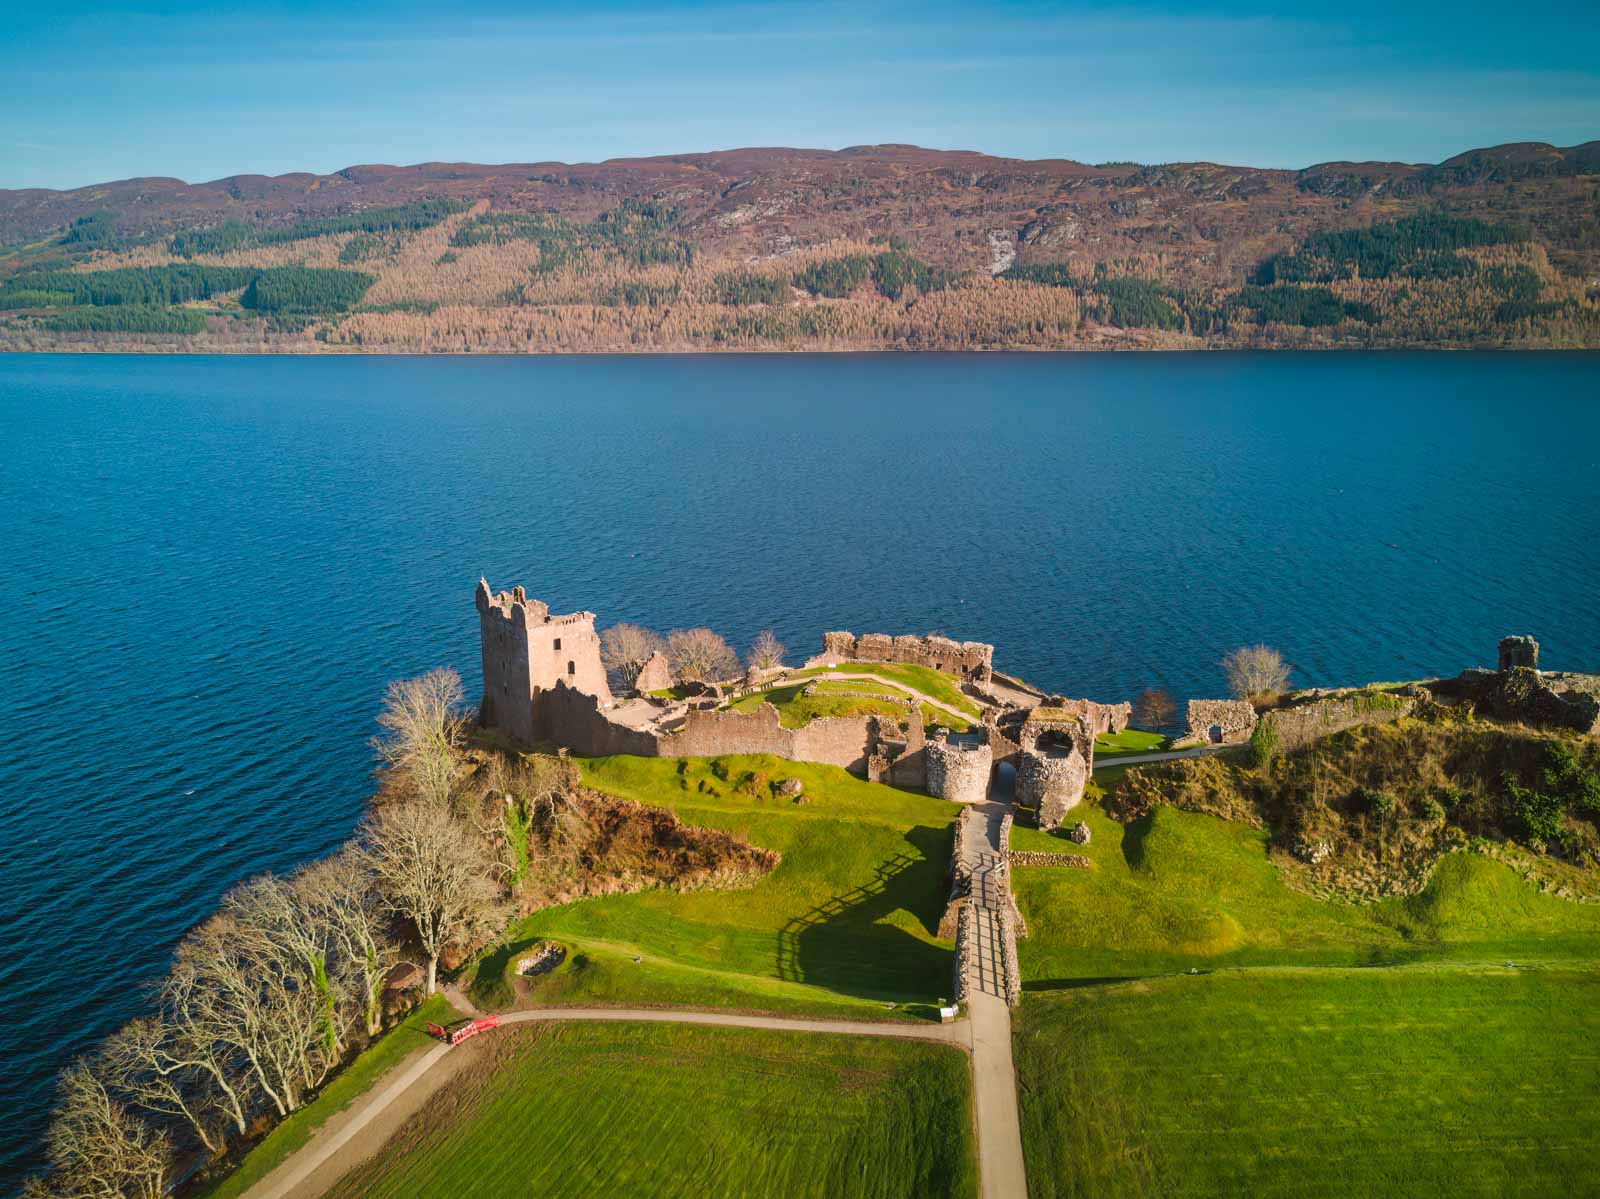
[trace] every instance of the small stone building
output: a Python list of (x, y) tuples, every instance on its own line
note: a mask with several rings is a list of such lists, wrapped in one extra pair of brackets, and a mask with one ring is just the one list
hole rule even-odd
[(969, 735), (952, 736), (942, 731), (932, 740), (927, 742), (925, 748), (926, 774), (926, 790), (930, 795), (958, 802), (977, 803), (984, 801), (988, 793), (993, 761), (991, 748), (985, 740)]
[(1189, 700), (1186, 711), (1186, 733), (1182, 743), (1217, 744), (1239, 744), (1249, 741), (1257, 723), (1257, 715), (1253, 706), (1245, 700)]
[(1504, 637), (1498, 644), (1498, 670), (1502, 672), (1521, 667), (1538, 671), (1540, 645), (1532, 636), (1522, 635)]

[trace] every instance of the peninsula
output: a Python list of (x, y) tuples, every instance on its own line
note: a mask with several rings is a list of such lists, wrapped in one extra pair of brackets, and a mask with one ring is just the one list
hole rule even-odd
[(475, 591), (484, 692), (472, 711), (452, 670), (394, 683), (380, 717), (381, 782), (357, 837), (331, 858), (245, 883), (181, 943), (150, 1010), (67, 1070), (48, 1139), (52, 1172), (30, 1184), (34, 1195), (76, 1194), (91, 1171), (123, 1194), (232, 1196), (590, 1194), (648, 1188), (672, 1192), (1003, 1197), (1103, 1192), (1305, 1191), (1336, 1175), (1357, 1190), (1435, 1191), (1481, 1175), (1557, 1193), (1593, 1176), (1599, 1119), (1593, 1070), (1600, 912), (1600, 675), (1545, 669), (1533, 637), (1503, 638), (1493, 665), (1442, 678), (1327, 690), (1299, 690), (1273, 649), (1243, 646), (1224, 662), (1235, 696), (1176, 704), (1159, 690), (1112, 702), (1058, 694), (1001, 671), (991, 644), (932, 635), (827, 632), (797, 666), (769, 632), (741, 660), (714, 630), (606, 626), (480, 579)]

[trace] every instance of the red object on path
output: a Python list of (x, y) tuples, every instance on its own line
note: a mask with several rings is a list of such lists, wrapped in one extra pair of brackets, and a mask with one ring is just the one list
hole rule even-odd
[(428, 1033), (453, 1046), (481, 1032), (498, 1027), (498, 1016), (490, 1016), (472, 1020), (450, 1029), (431, 1022), (427, 1026)]

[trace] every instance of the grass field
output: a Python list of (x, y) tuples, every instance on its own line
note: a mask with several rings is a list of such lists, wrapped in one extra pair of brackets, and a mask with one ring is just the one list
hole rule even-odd
[(1457, 1196), (1594, 1194), (1600, 1185), (1600, 975), (1595, 967), (1508, 968), (1500, 966), (1303, 970), (1251, 969), (1082, 988), (1027, 998), (1014, 1036), (1031, 1196), (1340, 1195)]
[(421, 1196), (683, 1196), (950, 1197), (976, 1194), (968, 1065), (959, 1050), (943, 1046), (755, 1030), (619, 1024), (510, 1029), (472, 1044), (480, 1058), (458, 1074), (375, 1158), (345, 1177), (332, 1195), (353, 1199)]
[(586, 785), (643, 803), (671, 808), (688, 824), (723, 829), (783, 855), (776, 870), (748, 889), (686, 893), (658, 890), (583, 900), (534, 913), (516, 925), (505, 948), (482, 959), (471, 982), (473, 995), (489, 1007), (511, 1000), (506, 971), (524, 947), (539, 939), (555, 939), (569, 948), (569, 963), (536, 983), (535, 1001), (675, 1004), (859, 1015), (884, 1011), (888, 1002), (928, 1004), (950, 995), (952, 947), (936, 938), (957, 808), (943, 801), (864, 782), (836, 768), (756, 757), (724, 759), (735, 779), (744, 770), (803, 780), (807, 803), (746, 795), (714, 775), (708, 761), (663, 759), (619, 757), (582, 762)]
[(1117, 978), (1223, 965), (1278, 964), (1366, 965), (1434, 959), (1491, 960), (1508, 957), (1554, 960), (1591, 958), (1600, 946), (1600, 905), (1578, 905), (1538, 892), (1506, 867), (1480, 855), (1455, 853), (1442, 861), (1421, 893), (1362, 906), (1326, 902), (1288, 888), (1267, 856), (1265, 831), (1163, 806), (1125, 828), (1087, 803), (1074, 813), (1090, 825), (1093, 841), (1081, 850), (1063, 838), (1029, 829), (1013, 829), (1012, 848), (1082, 852), (1096, 863), (1093, 871), (1020, 866), (1013, 873), (1013, 888), (1030, 931), (1018, 949), (1025, 985), (1088, 978)]
[[(890, 684), (847, 680), (835, 682), (820, 680), (815, 685), (817, 694), (809, 696), (802, 693), (809, 684), (790, 684), (743, 696), (727, 705), (731, 710), (753, 712), (763, 703), (770, 703), (779, 711), (781, 725), (795, 729), (821, 717), (879, 714), (903, 719), (906, 712), (904, 704), (883, 696), (892, 696), (904, 700), (912, 698), (908, 691)], [(927, 726), (942, 725), (958, 732), (966, 731), (970, 725), (964, 720), (935, 709), (924, 708)], [(866, 688), (876, 689), (880, 694), (863, 694)]]
[(1161, 734), (1130, 728), (1118, 733), (1101, 734), (1095, 739), (1094, 751), (1096, 761), (1124, 756), (1159, 752), (1167, 746), (1169, 739)]
[(241, 1195), (305, 1143), (318, 1128), (375, 1084), (378, 1079), (402, 1061), (437, 1044), (425, 1031), (428, 1022), (448, 1023), (462, 1016), (442, 995), (435, 995), (348, 1065), (312, 1101), (278, 1125), (250, 1151), (235, 1170), (214, 1185), (197, 1193), (205, 1199), (232, 1199)]
[(869, 674), (892, 683), (897, 683), (951, 706), (975, 719), (982, 716), (977, 704), (959, 690), (959, 686), (951, 676), (922, 666), (896, 663), (845, 662), (834, 668), (821, 667), (791, 672), (790, 678), (820, 677), (838, 673), (855, 674)]

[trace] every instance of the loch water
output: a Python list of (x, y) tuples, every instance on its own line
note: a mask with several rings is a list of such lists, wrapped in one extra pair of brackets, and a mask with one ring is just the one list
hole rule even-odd
[(818, 650), (822, 630), (929, 632), (994, 642), (999, 666), (1060, 692), (1116, 701), (1157, 685), (1182, 698), (1221, 694), (1220, 655), (1243, 642), (1281, 647), (1302, 686), (1416, 678), (1492, 662), (1500, 635), (1534, 633), (1550, 667), (1600, 668), (1600, 354), (1031, 354), (499, 358), (0, 356), (0, 988), (8, 1008), (0, 1029), (0, 1177), (13, 1182), (37, 1157), (54, 1071), (142, 1006), (175, 941), (237, 881), (323, 854), (349, 835), (370, 785), (372, 719), (387, 680), (450, 664), (477, 688), (476, 578), (525, 588), (553, 606), (664, 629), (709, 624), (742, 648), (769, 626), (798, 658)]

